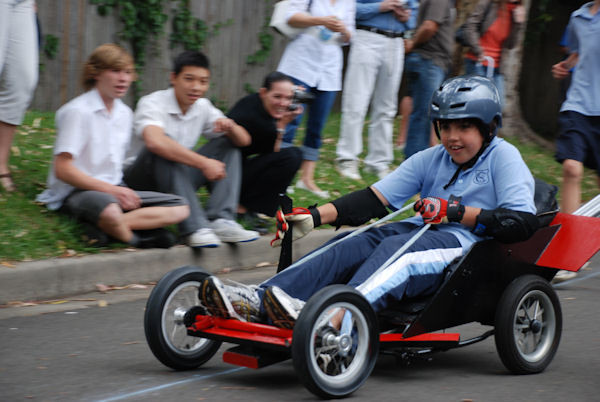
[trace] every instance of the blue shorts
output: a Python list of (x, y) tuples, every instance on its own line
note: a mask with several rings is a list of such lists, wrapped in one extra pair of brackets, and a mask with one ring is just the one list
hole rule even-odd
[(560, 130), (560, 134), (556, 142), (556, 150), (555, 159), (561, 163), (567, 159), (575, 160), (583, 163), (586, 167), (596, 170), (600, 177), (600, 116), (587, 116), (574, 111), (565, 111), (560, 113), (558, 121)]

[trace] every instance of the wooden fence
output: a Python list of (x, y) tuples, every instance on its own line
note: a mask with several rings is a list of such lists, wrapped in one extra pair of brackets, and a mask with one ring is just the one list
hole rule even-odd
[[(235, 101), (246, 94), (245, 86), (259, 88), (265, 75), (276, 68), (286, 41), (275, 33), (272, 49), (263, 64), (249, 65), (246, 61), (248, 56), (260, 49), (259, 33), (266, 20), (270, 17), (275, 0), (191, 0), (190, 7), (192, 14), (206, 23), (210, 28), (219, 23), (232, 22), (221, 27), (217, 34), (207, 40), (203, 50), (210, 59), (212, 77), (210, 90), (207, 96), (226, 106), (232, 106)], [(81, 66), (93, 49), (103, 43), (118, 42), (127, 48), (129, 46), (118, 38), (120, 27), (118, 17), (112, 12), (106, 16), (100, 16), (89, 0), (38, 0), (38, 13), (43, 35), (52, 35), (58, 38), (58, 51), (53, 60), (41, 53), (40, 60), (41, 66), (39, 82), (31, 108), (46, 111), (53, 111), (69, 100), (82, 92), (80, 82)], [(183, 48), (170, 49), (168, 40), (171, 30), (170, 19), (165, 25), (165, 33), (156, 41), (157, 47), (154, 52), (148, 51), (145, 70), (142, 76), (142, 95), (167, 87), (173, 59)], [(125, 101), (133, 108), (134, 98), (130, 93)]]

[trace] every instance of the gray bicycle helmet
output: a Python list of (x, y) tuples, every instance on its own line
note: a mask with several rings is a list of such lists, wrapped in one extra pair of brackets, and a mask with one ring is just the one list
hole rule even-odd
[(436, 122), (439, 120), (459, 119), (472, 118), (480, 120), (488, 126), (495, 121), (495, 127), (489, 131), (488, 136), (484, 140), (489, 143), (496, 134), (496, 128), (501, 126), (501, 104), (497, 88), (491, 80), (484, 77), (472, 75), (455, 77), (444, 81), (438, 89), (434, 92), (430, 108), (430, 117), (434, 124), (438, 138), (440, 136)]
[(430, 117), (435, 129), (436, 135), (440, 138), (438, 121), (443, 120), (472, 119), (478, 119), (482, 124), (478, 125), (483, 138), (482, 146), (475, 156), (468, 161), (459, 165), (454, 175), (444, 187), (446, 189), (455, 182), (461, 170), (467, 169), (473, 166), (496, 135), (497, 128), (501, 126), (501, 105), (497, 88), (491, 80), (482, 76), (469, 75), (451, 78), (443, 82), (439, 88), (434, 92), (430, 108)]

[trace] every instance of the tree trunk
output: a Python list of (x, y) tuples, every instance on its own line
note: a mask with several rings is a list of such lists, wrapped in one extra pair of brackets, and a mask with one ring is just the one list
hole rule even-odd
[[(553, 143), (537, 135), (530, 127), (523, 117), (521, 110), (521, 105), (519, 89), (519, 80), (521, 73), (523, 54), (523, 47), (527, 24), (526, 20), (520, 33), (515, 47), (509, 50), (505, 50), (502, 56), (502, 64), (501, 69), (505, 78), (505, 105), (503, 113), (503, 127), (501, 132), (503, 136), (510, 137), (518, 137), (526, 141), (530, 141), (549, 149), (553, 149)], [(523, 3), (527, 11), (528, 17), (532, 0), (524, 0)]]

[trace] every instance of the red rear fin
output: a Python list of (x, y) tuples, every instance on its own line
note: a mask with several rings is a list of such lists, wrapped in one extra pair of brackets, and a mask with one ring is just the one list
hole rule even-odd
[(553, 268), (571, 271), (577, 271), (591, 258), (600, 250), (600, 218), (580, 216), (561, 213), (558, 213), (550, 225), (560, 225), (560, 227), (546, 248), (538, 259), (535, 265)]

